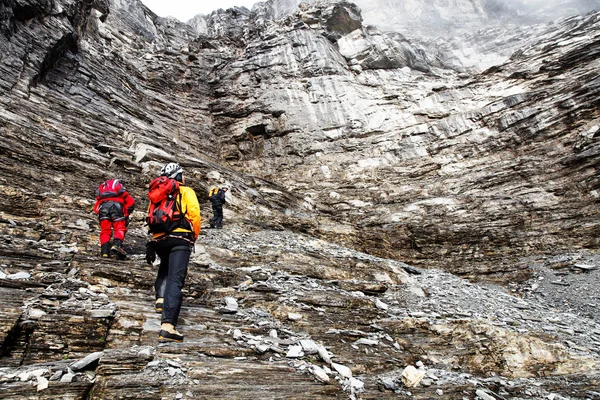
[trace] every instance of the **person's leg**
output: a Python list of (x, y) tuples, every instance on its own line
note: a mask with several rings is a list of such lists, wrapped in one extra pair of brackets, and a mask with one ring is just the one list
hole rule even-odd
[(160, 245), (158, 245), (157, 254), (160, 259), (160, 264), (154, 286), (155, 290), (155, 307), (156, 311), (162, 313), (168, 274), (169, 266), (169, 253), (168, 248), (166, 251), (162, 249)]
[(110, 249), (110, 241), (112, 233), (112, 221), (104, 219), (100, 221), (100, 225), (101, 229), (100, 233), (101, 255), (103, 257), (108, 257)]
[(169, 267), (168, 275), (166, 282), (162, 320), (162, 323), (169, 323), (176, 327), (182, 303), (182, 290), (187, 274), (188, 265), (191, 251), (190, 245), (186, 244), (174, 246), (171, 250), (168, 263)]
[(119, 220), (113, 222), (114, 234), (114, 238), (115, 240), (119, 240), (122, 244), (124, 240), (127, 229), (126, 225), (125, 220)]
[(217, 216), (217, 211), (216, 211), (218, 207), (214, 204), (212, 204), (213, 217), (210, 220), (210, 227), (213, 228), (215, 227), (215, 220)]
[(215, 219), (214, 223), (215, 227), (219, 228), (222, 227), (223, 215), (223, 210), (222, 206), (218, 206), (215, 211)]
[(122, 246), (127, 229), (125, 225), (125, 220), (112, 221), (114, 232), (114, 238), (113, 245), (111, 248), (111, 252), (116, 253), (117, 257), (123, 259), (128, 255), (125, 251)]

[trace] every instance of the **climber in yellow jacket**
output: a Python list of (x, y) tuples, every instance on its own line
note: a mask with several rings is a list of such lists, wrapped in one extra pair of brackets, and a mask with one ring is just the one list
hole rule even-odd
[(155, 283), (155, 293), (156, 297), (155, 306), (156, 311), (162, 313), (161, 328), (159, 335), (159, 341), (183, 341), (183, 336), (176, 329), (177, 322), (182, 303), (182, 290), (187, 273), (190, 256), (195, 242), (200, 232), (201, 219), (200, 214), (200, 208), (194, 189), (184, 185), (183, 169), (176, 163), (169, 163), (162, 168), (161, 175), (150, 183), (148, 195), (150, 202), (147, 219), (149, 230), (154, 239), (147, 244), (146, 260), (149, 264), (153, 264), (158, 254), (160, 261), (160, 265)]

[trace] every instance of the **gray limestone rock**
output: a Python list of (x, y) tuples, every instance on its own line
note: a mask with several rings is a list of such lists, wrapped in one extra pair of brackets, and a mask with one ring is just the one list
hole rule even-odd
[(97, 361), (102, 357), (103, 353), (104, 352), (98, 351), (100, 352), (95, 352), (88, 355), (82, 359), (75, 362), (70, 365), (69, 366), (70, 369), (76, 372), (84, 369), (90, 365)]

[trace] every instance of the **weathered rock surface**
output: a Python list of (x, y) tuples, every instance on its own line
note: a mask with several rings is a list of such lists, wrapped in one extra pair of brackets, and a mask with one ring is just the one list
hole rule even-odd
[[(468, 65), (453, 42), (421, 42), (364, 25), (359, 7), (347, 2), (310, 3), (278, 20), (257, 10), (234, 9), (210, 15), (202, 29), (159, 17), (136, 1), (13, 0), (0, 5), (0, 293), (0, 399), (149, 399), (182, 398), (263, 399), (380, 398), (600, 398), (600, 337), (597, 199), (598, 129), (598, 13), (561, 20), (550, 26), (533, 28), (513, 44), (508, 33), (496, 29), (503, 55), (520, 46), (511, 58), (492, 68), (476, 71), (490, 60), (482, 43), (472, 36), (475, 61)], [(186, 286), (180, 328), (186, 339), (183, 344), (156, 345), (160, 320), (153, 307), (154, 267), (143, 263), (145, 186), (164, 162), (180, 161), (208, 216), (206, 192), (213, 183), (228, 182), (232, 187), (223, 230), (205, 230), (195, 249)], [(127, 235), (128, 261), (98, 260), (97, 223), (92, 211), (94, 187), (107, 177), (120, 177), (139, 202)], [(401, 374), (410, 365), (422, 380), (408, 389)]]

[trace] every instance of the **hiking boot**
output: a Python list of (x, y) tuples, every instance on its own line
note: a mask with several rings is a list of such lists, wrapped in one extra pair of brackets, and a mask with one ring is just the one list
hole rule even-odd
[(156, 300), (155, 305), (155, 309), (157, 313), (162, 313), (163, 309), (164, 299), (162, 298), (160, 298)]
[(115, 240), (111, 248), (110, 249), (111, 253), (115, 254), (117, 259), (122, 260), (126, 259), (127, 255), (126, 251), (122, 248), (122, 242), (119, 240)]
[(184, 336), (179, 333), (172, 324), (168, 323), (164, 323), (161, 325), (161, 329), (159, 333), (159, 342), (163, 343), (166, 342), (183, 342)]
[(113, 245), (111, 248), (111, 253), (115, 254), (117, 259), (122, 260), (126, 259), (127, 258), (127, 254), (123, 248), (119, 246)]
[(104, 258), (108, 258), (110, 253), (110, 246), (111, 246), (110, 242), (107, 242), (101, 245), (101, 257)]

